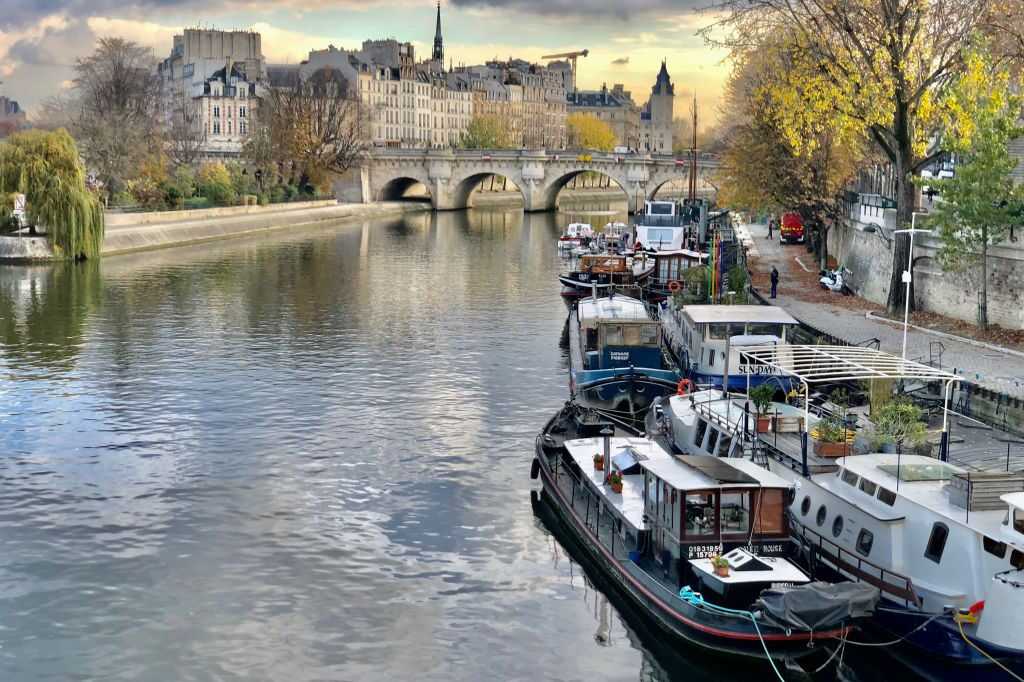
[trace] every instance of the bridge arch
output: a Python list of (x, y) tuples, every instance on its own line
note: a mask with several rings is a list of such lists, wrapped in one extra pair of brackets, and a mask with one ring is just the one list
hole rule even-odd
[(579, 168), (556, 173), (543, 189), (540, 206), (534, 205), (533, 210), (553, 211), (557, 208), (558, 197), (562, 190), (574, 179), (588, 172), (608, 178), (622, 191), (623, 198), (630, 207), (630, 212), (634, 211), (635, 198), (631, 197), (627, 189), (629, 185), (624, 176), (610, 173), (594, 168)]
[(425, 189), (428, 197), (433, 201), (432, 184), (426, 170), (413, 167), (392, 167), (376, 169), (375, 185), (379, 188), (374, 194), (373, 201), (392, 201), (410, 198), (405, 195), (416, 185), (422, 185)]
[(499, 176), (505, 178), (512, 187), (508, 187), (509, 191), (517, 191), (525, 204), (527, 200), (522, 188), (523, 182), (516, 172), (498, 172), (502, 170), (510, 171), (510, 169), (499, 168), (495, 170), (474, 170), (451, 180), (452, 194), (452, 207), (458, 209), (472, 207), (472, 195), (477, 186), (487, 179)]

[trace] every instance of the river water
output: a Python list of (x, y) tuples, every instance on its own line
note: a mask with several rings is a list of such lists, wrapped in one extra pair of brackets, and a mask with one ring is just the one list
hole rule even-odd
[(555, 237), (574, 214), (533, 215), (498, 208), (322, 227), (53, 267), (0, 268), (0, 680), (316, 680), (645, 679), (729, 679), (676, 660), (636, 635), (533, 514), (529, 474), (534, 435), (567, 397), (566, 359), (558, 344), (566, 312), (559, 296)]

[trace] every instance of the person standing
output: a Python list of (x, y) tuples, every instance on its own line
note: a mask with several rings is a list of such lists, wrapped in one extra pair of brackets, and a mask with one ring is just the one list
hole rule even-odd
[(766, 239), (771, 240), (773, 235), (773, 231), (775, 220), (774, 218), (770, 218), (768, 224), (768, 231)]
[(770, 298), (775, 300), (777, 293), (777, 288), (779, 280), (779, 274), (777, 268), (773, 265), (770, 276), (771, 288), (771, 293)]

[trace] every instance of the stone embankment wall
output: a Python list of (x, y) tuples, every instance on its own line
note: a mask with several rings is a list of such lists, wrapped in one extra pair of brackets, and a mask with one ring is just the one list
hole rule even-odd
[[(980, 289), (980, 267), (970, 267), (964, 272), (946, 271), (936, 256), (941, 245), (937, 239), (916, 233), (914, 249), (915, 307), (976, 324)], [(828, 245), (830, 254), (846, 269), (846, 281), (858, 295), (882, 305), (886, 303), (892, 262), (891, 239), (893, 219), (887, 215), (884, 226), (876, 226), (876, 232), (865, 232), (863, 223), (850, 221), (845, 227), (830, 231)], [(990, 323), (1013, 329), (1024, 329), (1024, 234), (1016, 234), (1017, 241), (1007, 241), (991, 248), (988, 269), (988, 314)]]
[[(410, 202), (393, 202), (374, 204), (342, 204), (329, 200), (265, 206), (242, 206), (182, 211), (112, 214), (105, 215), (105, 235), (100, 255), (110, 255), (248, 235), (272, 230), (283, 229), (354, 218), (385, 217), (429, 210), (429, 204)], [(53, 253), (46, 238), (0, 237), (0, 261), (27, 262), (53, 260)]]

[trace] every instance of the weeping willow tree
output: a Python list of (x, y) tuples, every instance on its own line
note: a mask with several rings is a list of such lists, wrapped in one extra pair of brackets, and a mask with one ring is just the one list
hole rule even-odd
[(11, 136), (0, 148), (0, 194), (21, 193), (26, 196), (26, 217), (31, 224), (44, 227), (55, 253), (59, 258), (75, 260), (98, 256), (103, 236), (103, 214), (99, 201), (85, 186), (85, 176), (74, 140), (64, 129), (54, 131), (33, 130)]

